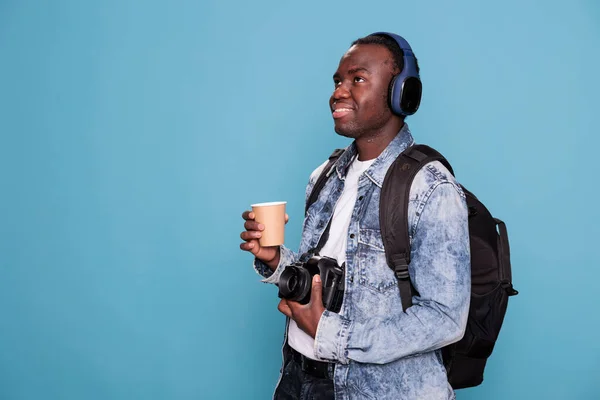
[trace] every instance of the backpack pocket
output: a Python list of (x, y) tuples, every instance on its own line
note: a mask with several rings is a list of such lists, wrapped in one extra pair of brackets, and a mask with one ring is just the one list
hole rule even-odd
[(460, 353), (467, 357), (483, 359), (487, 358), (491, 355), (503, 321), (507, 306), (508, 300), (508, 296), (504, 288), (499, 283), (494, 289), (483, 295), (472, 293), (471, 298), (470, 313), (465, 334), (462, 340), (456, 344), (456, 352)]
[(444, 361), (447, 368), (449, 381), (454, 389), (470, 387), (479, 385), (483, 380), (484, 370), (488, 359), (492, 353), (504, 318), (508, 301), (508, 293), (499, 283), (494, 289), (484, 294), (472, 293), (468, 320), (465, 334), (461, 340), (443, 349)]

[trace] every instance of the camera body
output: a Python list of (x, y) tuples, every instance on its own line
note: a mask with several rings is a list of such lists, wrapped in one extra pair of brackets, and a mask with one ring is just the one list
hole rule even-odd
[(295, 263), (286, 267), (280, 276), (278, 284), (279, 292), (278, 297), (298, 302), (302, 304), (306, 304), (310, 301), (312, 284), (313, 275), (319, 274), (321, 278), (323, 304), (326, 309), (333, 312), (339, 312), (343, 299), (345, 282), (344, 281), (344, 270), (343, 266), (339, 266), (336, 260), (332, 258), (324, 256), (312, 256), (307, 261)]

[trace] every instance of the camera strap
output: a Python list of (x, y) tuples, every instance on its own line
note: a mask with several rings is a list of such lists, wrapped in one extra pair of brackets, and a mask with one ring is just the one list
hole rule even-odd
[(305, 253), (301, 255), (299, 261), (303, 263), (307, 261), (313, 256), (320, 256), (320, 252), (324, 246), (328, 239), (332, 218), (331, 218), (328, 223), (317, 244), (316, 247), (309, 249)]
[(329, 238), (329, 233), (333, 217), (333, 215), (332, 215), (323, 233), (320, 238), (316, 247), (314, 250), (314, 255), (319, 255), (320, 252)]

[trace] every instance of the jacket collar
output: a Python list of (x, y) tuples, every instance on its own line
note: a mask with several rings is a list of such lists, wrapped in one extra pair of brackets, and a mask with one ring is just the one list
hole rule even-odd
[[(403, 151), (414, 144), (414, 140), (410, 131), (407, 123), (404, 123), (403, 127), (383, 151), (375, 160), (365, 173), (377, 186), (381, 187), (387, 171), (390, 166)], [(336, 163), (335, 167), (339, 178), (344, 181), (348, 168), (357, 154), (357, 150), (355, 140), (346, 149)]]

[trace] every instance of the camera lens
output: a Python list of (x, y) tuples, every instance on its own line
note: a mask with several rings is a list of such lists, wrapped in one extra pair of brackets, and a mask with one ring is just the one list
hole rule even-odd
[(289, 266), (281, 274), (278, 285), (280, 293), (284, 298), (296, 301), (304, 298), (310, 290), (310, 284), (311, 282), (310, 275), (306, 269), (293, 266)]
[(288, 281), (287, 284), (287, 286), (290, 292), (294, 292), (296, 288), (298, 281), (296, 276), (291, 276)]

